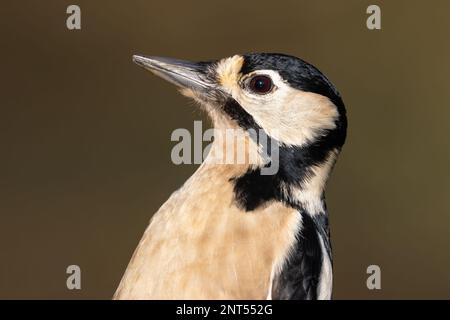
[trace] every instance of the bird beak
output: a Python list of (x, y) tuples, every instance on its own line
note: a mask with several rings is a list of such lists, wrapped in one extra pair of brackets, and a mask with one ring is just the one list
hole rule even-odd
[(207, 78), (207, 64), (203, 63), (198, 63), (169, 58), (148, 56), (134, 55), (133, 60), (136, 64), (150, 71), (156, 75), (182, 88), (186, 88), (191, 89), (199, 93), (206, 92), (214, 88), (215, 84)]

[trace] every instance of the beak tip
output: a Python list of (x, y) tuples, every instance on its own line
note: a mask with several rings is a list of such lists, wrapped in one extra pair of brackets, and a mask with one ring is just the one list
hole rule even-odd
[(142, 56), (138, 55), (133, 55), (132, 57), (132, 61), (138, 65), (142, 65), (144, 58)]
[(204, 90), (211, 87), (203, 77), (202, 73), (204, 73), (203, 66), (196, 63), (170, 58), (152, 56), (136, 55), (132, 55), (132, 61), (139, 66), (172, 83), (180, 87), (197, 88), (197, 90)]

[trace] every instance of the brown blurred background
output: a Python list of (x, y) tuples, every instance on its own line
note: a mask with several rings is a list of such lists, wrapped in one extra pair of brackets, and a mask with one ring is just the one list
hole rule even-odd
[[(0, 298), (110, 298), (151, 216), (168, 197), (197, 167), (193, 165), (175, 166), (170, 162), (170, 134), (176, 128), (193, 129), (193, 120), (207, 119), (170, 85), (142, 70), (131, 62), (132, 53), (169, 56), (195, 60), (213, 59), (251, 51), (283, 52), (301, 57), (319, 67), (341, 91), (349, 113), (349, 137), (328, 187), (327, 196), (330, 209), (335, 272), (334, 298), (450, 298), (450, 193), (448, 164), (450, 160), (449, 140), (450, 132), (449, 55), (450, 3), (446, 1), (281, 1), (154, 1), (20, 0), (1, 3), (0, 165)], [(371, 31), (366, 28), (366, 9), (369, 4), (380, 4), (382, 12), (382, 31)], [(69, 291), (66, 287), (66, 267), (71, 264), (81, 265), (82, 273), (82, 291)], [(372, 264), (380, 265), (382, 273), (382, 290), (369, 291), (366, 286), (366, 267)], [(66, 27), (66, 8), (70, 3), (81, 6), (81, 31), (69, 31)]]

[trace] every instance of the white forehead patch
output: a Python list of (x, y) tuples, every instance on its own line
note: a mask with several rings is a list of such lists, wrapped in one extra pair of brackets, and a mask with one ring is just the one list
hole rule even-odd
[(240, 71), (242, 68), (244, 61), (243, 57), (239, 55), (236, 55), (231, 57), (223, 59), (219, 62), (216, 68), (216, 71), (220, 85), (226, 90), (224, 91), (232, 92), (238, 84), (242, 75)]

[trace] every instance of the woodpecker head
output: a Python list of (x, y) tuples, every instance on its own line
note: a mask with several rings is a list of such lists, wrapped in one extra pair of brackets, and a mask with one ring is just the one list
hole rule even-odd
[(194, 63), (180, 60), (157, 57), (133, 56), (134, 62), (157, 75), (179, 86), (183, 94), (197, 100), (210, 115), (217, 129), (236, 128), (262, 130), (279, 148), (279, 169), (274, 175), (261, 175), (261, 167), (250, 167), (245, 174), (232, 178), (235, 188), (236, 198), (240, 206), (249, 212), (271, 200), (278, 200), (307, 211), (312, 214), (325, 210), (322, 203), (325, 183), (338, 154), (345, 141), (347, 122), (344, 104), (338, 92), (328, 79), (315, 67), (296, 57), (280, 54), (254, 53), (233, 56), (216, 61)]

